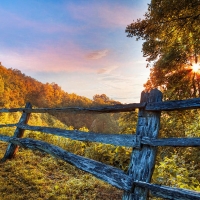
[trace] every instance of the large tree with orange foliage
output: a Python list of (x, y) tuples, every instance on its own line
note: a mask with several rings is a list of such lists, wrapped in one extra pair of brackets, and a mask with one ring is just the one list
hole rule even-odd
[(148, 11), (144, 15), (145, 19), (139, 19), (127, 26), (126, 31), (129, 37), (137, 36), (137, 39), (143, 39), (144, 41), (142, 50), (145, 57), (147, 57), (148, 65), (151, 69), (150, 77), (148, 81), (145, 85), (146, 89), (154, 88), (159, 86), (164, 91), (166, 95), (165, 97), (169, 99), (181, 99), (187, 97), (195, 97), (200, 96), (200, 91), (199, 82), (200, 78), (198, 74), (194, 74), (191, 66), (198, 62), (198, 57), (200, 54), (200, 11), (200, 0), (175, 0), (171, 1), (165, 0), (152, 0), (148, 7)]

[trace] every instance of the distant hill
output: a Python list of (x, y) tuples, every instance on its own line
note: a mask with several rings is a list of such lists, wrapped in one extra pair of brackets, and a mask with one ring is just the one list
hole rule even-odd
[(35, 106), (39, 107), (43, 107), (76, 106), (85, 106), (92, 105), (93, 101), (85, 97), (79, 96), (75, 94), (69, 94), (61, 89), (56, 83), (48, 83), (44, 84), (38, 81), (31, 77), (27, 76), (20, 71), (16, 69), (8, 69), (0, 65), (0, 94), (2, 98), (0, 103), (1, 103), (0, 107), (15, 107), (24, 106), (25, 102), (29, 101)]
[[(1, 65), (0, 68), (0, 107), (2, 108), (6, 107), (7, 108), (24, 107), (26, 102), (30, 102), (33, 106), (38, 107), (73, 107), (71, 106), (87, 107), (101, 105), (111, 105), (121, 103), (113, 100), (112, 100), (104, 94), (95, 94), (92, 100), (74, 93), (70, 94), (61, 89), (62, 88), (55, 83), (48, 83), (44, 84), (31, 77), (24, 74), (19, 70), (15, 69), (8, 69)], [(68, 126), (72, 126), (77, 129), (84, 127), (88, 127), (91, 131), (102, 132), (109, 132), (109, 133), (118, 131), (117, 125), (117, 121), (118, 115), (113, 115), (109, 114), (98, 116), (100, 115), (90, 115), (76, 114), (57, 113), (52, 114)]]

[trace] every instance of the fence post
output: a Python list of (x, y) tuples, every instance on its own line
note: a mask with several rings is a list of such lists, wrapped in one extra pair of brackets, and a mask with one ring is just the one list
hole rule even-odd
[[(145, 111), (145, 109), (139, 109), (138, 118), (137, 128), (136, 133), (136, 138), (137, 148), (134, 148), (132, 152), (130, 163), (128, 171), (128, 175), (134, 180), (132, 181), (137, 181), (150, 182), (153, 171), (155, 164), (156, 151), (156, 147), (153, 147), (145, 145), (141, 145), (140, 142), (142, 138), (143, 137), (156, 138), (158, 137), (160, 122), (160, 116), (161, 112), (159, 111), (155, 112), (149, 111)], [(147, 189), (141, 187), (137, 187), (133, 185), (132, 191), (130, 192), (124, 192), (123, 199), (124, 200), (145, 200), (147, 199), (148, 191)], [(152, 102), (157, 102), (162, 101), (162, 94), (158, 89), (154, 89), (149, 92), (151, 93), (145, 93), (144, 90), (141, 94), (141, 98), (140, 102), (147, 102), (145, 103)]]
[[(18, 150), (19, 146), (14, 144), (9, 143), (4, 156), (1, 160), (1, 162), (7, 161), (6, 160), (14, 157)], [(30, 113), (26, 113), (24, 111), (18, 123), (21, 124), (27, 124), (28, 121), (30, 116)], [(22, 138), (24, 134), (24, 131), (26, 131), (17, 127), (14, 133), (14, 136), (12, 137), (18, 138)], [(30, 103), (26, 103), (25, 109), (26, 108), (32, 108), (32, 105)]]

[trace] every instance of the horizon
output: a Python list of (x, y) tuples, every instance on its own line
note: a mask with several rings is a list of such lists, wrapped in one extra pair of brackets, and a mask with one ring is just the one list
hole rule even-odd
[(125, 32), (125, 27), (134, 20), (143, 17), (147, 8), (148, 0), (138, 1), (126, 1), (120, 2), (104, 0), (100, 3), (92, 0), (75, 2), (70, 0), (66, 2), (62, 0), (56, 1), (30, 1), (25, 4), (23, 0), (18, 0), (13, 3), (8, 2), (4, 2), (0, 5), (2, 30), (0, 33), (1, 38), (0, 43), (0, 56), (2, 65), (8, 68), (18, 69), (23, 73), (43, 83), (49, 82), (50, 83), (55, 82), (65, 91), (69, 93), (75, 93), (80, 96), (84, 96), (90, 99), (96, 94), (105, 94), (111, 99), (125, 103), (134, 103), (140, 101), (140, 95), (143, 89), (143, 84), (146, 82), (149, 75), (149, 69), (145, 68), (147, 63), (141, 52), (142, 46), (142, 41), (136, 41), (135, 38), (127, 38)]

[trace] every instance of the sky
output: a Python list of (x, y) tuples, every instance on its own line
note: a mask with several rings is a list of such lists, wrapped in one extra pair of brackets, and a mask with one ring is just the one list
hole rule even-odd
[(48, 83), (56, 82), (65, 92), (72, 93), (92, 99), (95, 94), (105, 94), (110, 98), (125, 103), (136, 103), (140, 101), (140, 95), (143, 89), (143, 84), (147, 81), (149, 74), (149, 69), (145, 67), (147, 63), (141, 51), (143, 41), (136, 41), (136, 38), (127, 38), (125, 31), (126, 26), (139, 18), (143, 18), (145, 11), (150, 0), (50, 0), (31, 0), (27, 1), (21, 0), (5, 0), (0, 2), (0, 62), (7, 68), (19, 69), (23, 73), (34, 78), (43, 83), (50, 82)]

